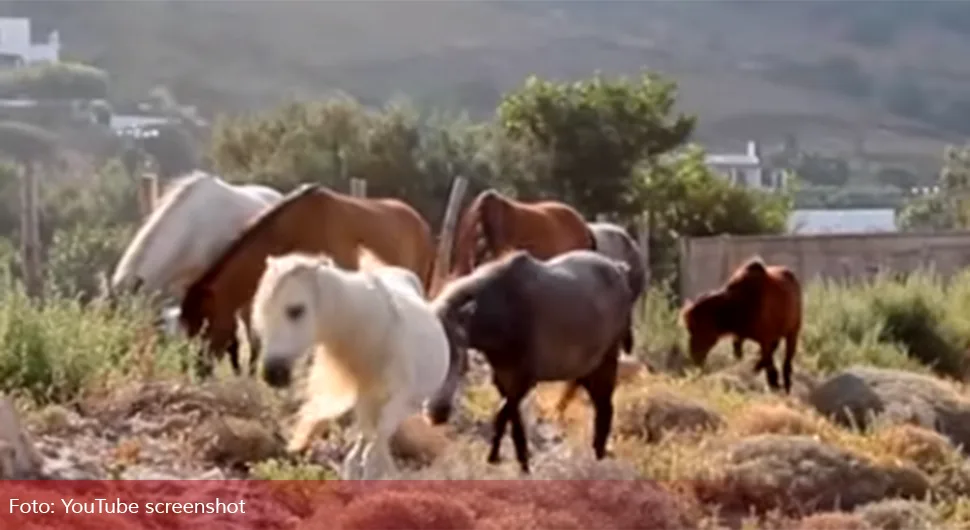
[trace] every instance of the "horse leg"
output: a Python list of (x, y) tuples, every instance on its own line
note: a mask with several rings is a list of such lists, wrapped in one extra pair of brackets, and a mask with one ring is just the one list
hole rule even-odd
[(743, 356), (743, 343), (744, 339), (740, 337), (735, 337), (733, 341), (733, 353), (736, 360), (741, 360)]
[(777, 339), (766, 344), (761, 344), (761, 358), (758, 364), (764, 368), (768, 385), (772, 391), (776, 391), (780, 389), (778, 378), (778, 372), (773, 361), (773, 355), (778, 346), (780, 341)]
[(594, 425), (593, 448), (596, 459), (603, 459), (606, 455), (606, 447), (612, 423), (613, 411), (612, 396), (615, 388), (618, 365), (619, 345), (614, 345), (601, 364), (590, 374), (582, 378), (579, 382), (586, 390), (589, 395), (594, 408)]
[(362, 463), (363, 450), (366, 442), (364, 434), (360, 431), (357, 436), (354, 444), (351, 449), (345, 457), (342, 464), (341, 475), (341, 480), (356, 480), (360, 477), (362, 469), (361, 465)]
[(786, 394), (790, 394), (792, 383), (792, 367), (793, 359), (796, 353), (797, 345), (797, 333), (791, 333), (785, 337), (785, 357), (783, 363), (783, 380)]
[(247, 325), (249, 350), (250, 350), (248, 365), (248, 375), (252, 377), (257, 373), (258, 367), (258, 362), (261, 345), (258, 335)]
[(486, 461), (490, 464), (496, 464), (501, 461), (500, 454), (500, 447), (502, 438), (504, 437), (506, 425), (510, 418), (510, 401), (508, 397), (504, 397), (503, 404), (495, 416), (493, 422), (493, 434), (490, 451)]
[(520, 412), (520, 404), (525, 393), (511, 396), (507, 403), (512, 405), (509, 414), (512, 425), (512, 438), (517, 459), (520, 465), (522, 472), (526, 474), (530, 473), (529, 467), (527, 441), (523, 424)]
[(242, 317), (243, 323), (246, 330), (247, 341), (249, 348), (248, 375), (251, 377), (255, 375), (257, 370), (257, 366), (260, 350), (260, 343), (258, 335), (254, 330), (252, 324), (252, 307), (250, 304), (244, 311)]
[(238, 376), (241, 372), (239, 360), (239, 351), (240, 345), (237, 338), (233, 337), (226, 348), (226, 352), (228, 353), (233, 373)]
[(388, 474), (396, 471), (396, 465), (390, 451), (390, 440), (395, 432), (412, 411), (411, 401), (404, 396), (395, 396), (386, 403), (380, 412), (376, 427), (375, 435), (369, 449), (364, 456), (362, 480), (370, 480), (381, 478), (385, 478)]

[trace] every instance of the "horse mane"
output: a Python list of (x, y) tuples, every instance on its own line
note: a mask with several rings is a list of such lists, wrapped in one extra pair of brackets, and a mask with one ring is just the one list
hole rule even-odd
[(193, 284), (188, 289), (184, 298), (183, 306), (198, 297), (205, 288), (219, 274), (229, 261), (261, 233), (260, 228), (277, 220), (286, 211), (295, 204), (316, 193), (329, 191), (325, 187), (311, 184), (302, 184), (285, 196), (281, 200), (264, 210), (248, 223), (245, 228)]
[(189, 173), (171, 180), (165, 187), (156, 205), (137, 233), (121, 258), (116, 268), (118, 272), (127, 271), (135, 260), (141, 257), (147, 247), (147, 243), (152, 240), (157, 226), (175, 205), (180, 203), (199, 183), (208, 181), (215, 176), (198, 170)]

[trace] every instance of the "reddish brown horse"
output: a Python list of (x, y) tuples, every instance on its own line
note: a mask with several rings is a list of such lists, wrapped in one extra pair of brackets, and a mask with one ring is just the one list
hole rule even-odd
[(443, 285), (458, 277), (465, 276), (479, 265), (511, 250), (525, 250), (538, 259), (545, 260), (569, 251), (582, 249), (595, 250), (595, 237), (579, 212), (565, 203), (553, 201), (523, 202), (504, 196), (492, 188), (482, 192), (474, 199), (461, 216), (457, 229), (450, 270), (438, 275), (440, 280), (431, 291), (432, 296), (438, 293)]
[[(236, 314), (242, 311), (248, 327), (249, 307), (268, 257), (294, 252), (329, 254), (339, 267), (355, 271), (358, 266), (359, 247), (365, 247), (385, 263), (409, 269), (422, 279), (424, 290), (428, 289), (434, 262), (434, 245), (429, 225), (412, 207), (396, 199), (357, 198), (335, 192), (324, 187), (304, 184), (258, 216), (189, 289), (181, 304), (181, 324), (190, 336), (204, 335), (208, 351), (219, 358), (228, 350), (235, 373), (239, 373)], [(251, 344), (250, 373), (254, 371), (258, 347)], [(201, 359), (199, 368), (204, 375), (209, 372), (208, 359)]]
[(764, 368), (769, 386), (774, 390), (779, 390), (777, 370), (772, 356), (782, 340), (786, 341), (783, 374), (785, 391), (790, 394), (792, 366), (802, 322), (802, 297), (800, 284), (794, 273), (785, 266), (767, 266), (758, 256), (748, 261), (735, 271), (722, 288), (702, 295), (692, 302), (688, 301), (682, 312), (682, 317), (690, 334), (690, 354), (695, 363), (702, 366), (709, 352), (723, 336), (732, 336), (734, 355), (739, 360), (743, 354), (742, 345), (745, 340), (752, 340), (760, 346), (760, 359), (754, 367), (755, 373)]

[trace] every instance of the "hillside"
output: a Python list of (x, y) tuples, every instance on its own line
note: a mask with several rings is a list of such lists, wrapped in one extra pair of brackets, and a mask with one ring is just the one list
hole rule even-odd
[(749, 137), (772, 143), (793, 132), (804, 148), (854, 155), (880, 162), (905, 163), (931, 173), (946, 142), (959, 142), (970, 126), (970, 100), (962, 99), (962, 83), (970, 77), (969, 42), (960, 23), (970, 15), (970, 7), (957, 3), (791, 2), (558, 2), (265, 2), (103, 1), (47, 2), (2, 1), (0, 13), (33, 16), (42, 31), (59, 28), (69, 56), (106, 68), (113, 76), (118, 96), (139, 96), (159, 83), (170, 87), (178, 99), (211, 112), (262, 107), (288, 97), (303, 97), (341, 88), (373, 103), (401, 92), (424, 104), (466, 107), (479, 114), (488, 113), (500, 94), (531, 73), (564, 78), (603, 73), (633, 73), (643, 67), (660, 70), (681, 83), (684, 108), (700, 114), (698, 138), (719, 149), (739, 149)]

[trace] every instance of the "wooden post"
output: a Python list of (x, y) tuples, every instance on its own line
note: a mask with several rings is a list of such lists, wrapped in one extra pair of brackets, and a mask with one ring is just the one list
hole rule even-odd
[(641, 217), (638, 229), (638, 242), (641, 252), (645, 275), (644, 282), (647, 286), (651, 285), (652, 277), (652, 272), (650, 259), (651, 229), (650, 214), (648, 213)]
[(139, 201), (143, 217), (148, 217), (154, 209), (158, 196), (158, 178), (156, 173), (144, 173), (139, 180)]
[(35, 171), (36, 167), (26, 166), (22, 168), (21, 183), (21, 245), (24, 283), (27, 294), (33, 298), (40, 297), (42, 293), (42, 278), (40, 252), (39, 221), (38, 189)]
[(437, 253), (433, 270), (431, 285), (433, 285), (450, 270), (451, 251), (453, 244), (455, 232), (462, 200), (467, 190), (468, 181), (465, 177), (457, 176), (453, 182), (446, 208), (438, 243)]
[(367, 186), (367, 181), (363, 179), (351, 178), (350, 181), (350, 194), (355, 197), (363, 198), (367, 196), (366, 190)]

